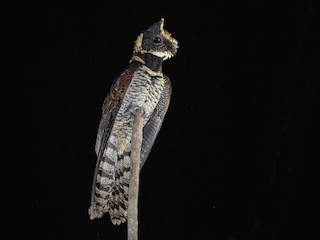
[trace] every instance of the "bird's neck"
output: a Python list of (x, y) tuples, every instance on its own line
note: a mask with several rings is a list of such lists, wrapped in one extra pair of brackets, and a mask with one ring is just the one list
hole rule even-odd
[(131, 59), (131, 61), (136, 61), (140, 62), (145, 65), (153, 71), (156, 72), (161, 72), (162, 70), (162, 65), (163, 59), (154, 55), (150, 53), (134, 53)]

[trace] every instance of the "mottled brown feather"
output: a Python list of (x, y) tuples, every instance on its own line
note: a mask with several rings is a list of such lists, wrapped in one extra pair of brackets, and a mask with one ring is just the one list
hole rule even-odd
[(112, 85), (109, 93), (105, 99), (103, 103), (102, 111), (112, 111), (115, 106), (120, 102), (121, 102), (130, 83), (134, 72), (137, 67), (133, 66), (132, 66), (125, 70), (117, 77)]

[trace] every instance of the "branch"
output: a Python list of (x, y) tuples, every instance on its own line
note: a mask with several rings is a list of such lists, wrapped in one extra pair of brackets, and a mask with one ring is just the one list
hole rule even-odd
[(141, 157), (140, 159), (142, 140), (142, 132), (144, 119), (143, 116), (143, 110), (140, 108), (138, 108), (135, 113), (135, 116), (133, 124), (132, 148), (131, 155), (130, 179), (129, 187), (128, 212), (128, 219), (127, 223), (128, 229), (128, 240), (138, 240), (138, 205), (139, 183), (139, 177), (140, 167)]

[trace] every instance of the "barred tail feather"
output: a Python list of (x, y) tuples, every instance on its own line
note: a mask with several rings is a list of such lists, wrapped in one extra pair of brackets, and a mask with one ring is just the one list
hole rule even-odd
[(113, 224), (118, 225), (125, 222), (127, 217), (128, 199), (129, 188), (130, 170), (130, 163), (131, 145), (132, 144), (128, 143), (123, 154), (118, 156), (118, 160), (116, 168), (115, 183), (110, 203), (110, 207), (109, 212), (110, 218)]
[[(91, 219), (98, 218), (102, 218), (103, 214), (109, 211), (110, 207), (110, 196), (112, 193), (115, 180), (115, 168), (117, 164), (118, 160), (117, 150), (117, 140), (115, 136), (111, 135), (109, 139), (106, 147), (101, 157), (99, 155), (95, 172), (92, 190), (91, 205), (88, 211)], [(101, 159), (99, 162), (99, 158)]]

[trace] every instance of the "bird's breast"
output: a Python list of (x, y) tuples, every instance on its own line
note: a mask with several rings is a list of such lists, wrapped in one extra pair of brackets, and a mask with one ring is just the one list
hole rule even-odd
[(127, 117), (132, 119), (132, 113), (136, 107), (140, 107), (144, 110), (144, 114), (145, 122), (147, 122), (150, 116), (154, 110), (160, 98), (164, 88), (164, 79), (162, 74), (158, 74), (151, 72), (147, 71), (143, 68), (139, 68), (134, 74), (130, 85), (128, 88), (127, 92), (124, 97), (122, 104), (120, 108), (119, 114)]
[(142, 67), (137, 70), (133, 75), (131, 82), (125, 94), (115, 120), (114, 130), (119, 133), (118, 136), (122, 138), (130, 139), (134, 117), (133, 113), (137, 107), (141, 107), (144, 112), (144, 124), (146, 124), (159, 101), (159, 100), (164, 89), (165, 80), (162, 74), (149, 71)]

